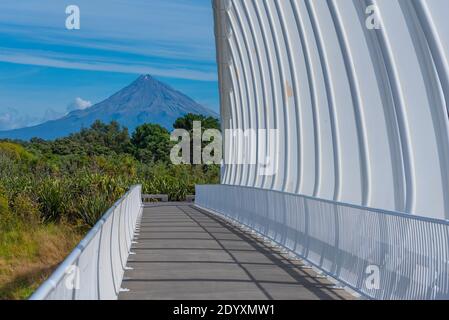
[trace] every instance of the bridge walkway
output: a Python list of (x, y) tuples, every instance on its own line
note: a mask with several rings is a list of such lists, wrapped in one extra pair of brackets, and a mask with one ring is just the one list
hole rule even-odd
[(275, 248), (269, 246), (264, 242), (227, 223), (223, 220), (190, 204), (177, 203), (147, 205), (144, 209), (139, 231), (134, 240), (136, 241), (131, 250), (134, 254), (129, 256), (128, 265), (131, 269), (126, 271), (121, 287), (126, 290), (119, 295), (119, 299), (184, 300), (235, 300), (258, 299), (262, 300), (281, 299), (355, 299), (348, 292), (335, 288), (333, 284), (325, 278), (321, 278), (312, 270), (303, 265), (300, 261), (292, 260)]

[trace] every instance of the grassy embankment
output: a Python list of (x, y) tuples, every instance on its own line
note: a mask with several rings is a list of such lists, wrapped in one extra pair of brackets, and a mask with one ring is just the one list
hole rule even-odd
[[(35, 163), (36, 158), (22, 147), (13, 143), (0, 142), (0, 161), (1, 165), (0, 188), (0, 299), (20, 299), (28, 297), (36, 288), (51, 272), (55, 267), (67, 254), (81, 238), (82, 230), (61, 220), (44, 223), (38, 203), (32, 199), (32, 194), (27, 191), (27, 187), (24, 182), (20, 188), (19, 181), (29, 174)], [(7, 186), (12, 188), (15, 183), (17, 188), (6, 190)]]

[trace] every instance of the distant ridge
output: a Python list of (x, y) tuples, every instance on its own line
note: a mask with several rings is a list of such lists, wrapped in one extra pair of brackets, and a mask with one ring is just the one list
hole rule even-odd
[(34, 137), (50, 140), (76, 132), (83, 128), (89, 127), (96, 119), (105, 122), (115, 121), (128, 128), (130, 133), (138, 126), (144, 123), (157, 123), (171, 131), (172, 125), (176, 119), (188, 113), (201, 114), (207, 116), (219, 117), (211, 110), (202, 106), (184, 94), (157, 80), (150, 75), (142, 75), (131, 84), (105, 100), (87, 109), (73, 111), (61, 118), (30, 127), (5, 131), (0, 131), (0, 138), (4, 138), (28, 140)]

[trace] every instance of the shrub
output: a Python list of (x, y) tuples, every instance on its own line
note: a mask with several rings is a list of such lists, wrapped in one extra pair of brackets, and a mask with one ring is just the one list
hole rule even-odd
[(2, 190), (0, 188), (0, 233), (2, 233), (7, 228), (8, 228), (11, 222), (11, 212), (10, 212), (7, 198), (2, 194)]
[(20, 145), (13, 143), (5, 141), (0, 141), (0, 153), (2, 153), (16, 160), (29, 161), (33, 160), (34, 158), (32, 154), (27, 151)]
[(39, 206), (31, 197), (30, 195), (23, 193), (19, 193), (12, 201), (12, 209), (11, 209), (14, 213), (15, 217), (16, 217), (27, 224), (33, 227), (38, 225), (42, 220), (40, 215)]
[(44, 221), (56, 221), (60, 218), (66, 214), (68, 205), (69, 193), (67, 186), (65, 186), (64, 182), (59, 179), (51, 179), (47, 178), (38, 186), (37, 197), (41, 214)]
[(111, 205), (111, 202), (106, 194), (98, 194), (95, 196), (87, 195), (83, 195), (79, 200), (78, 198), (79, 203), (77, 207), (77, 217), (82, 220), (82, 222), (89, 226), (94, 226), (96, 223), (108, 209)]

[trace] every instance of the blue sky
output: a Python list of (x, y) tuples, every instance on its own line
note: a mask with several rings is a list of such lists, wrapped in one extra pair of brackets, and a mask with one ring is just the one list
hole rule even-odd
[[(33, 124), (59, 116), (77, 107), (84, 108), (101, 101), (130, 83), (141, 74), (149, 73), (188, 95), (200, 103), (218, 112), (218, 90), (211, 0), (4, 0), (0, 1), (0, 131)], [(68, 5), (77, 5), (81, 12), (81, 30), (66, 30), (65, 25), (66, 15), (65, 10)]]

